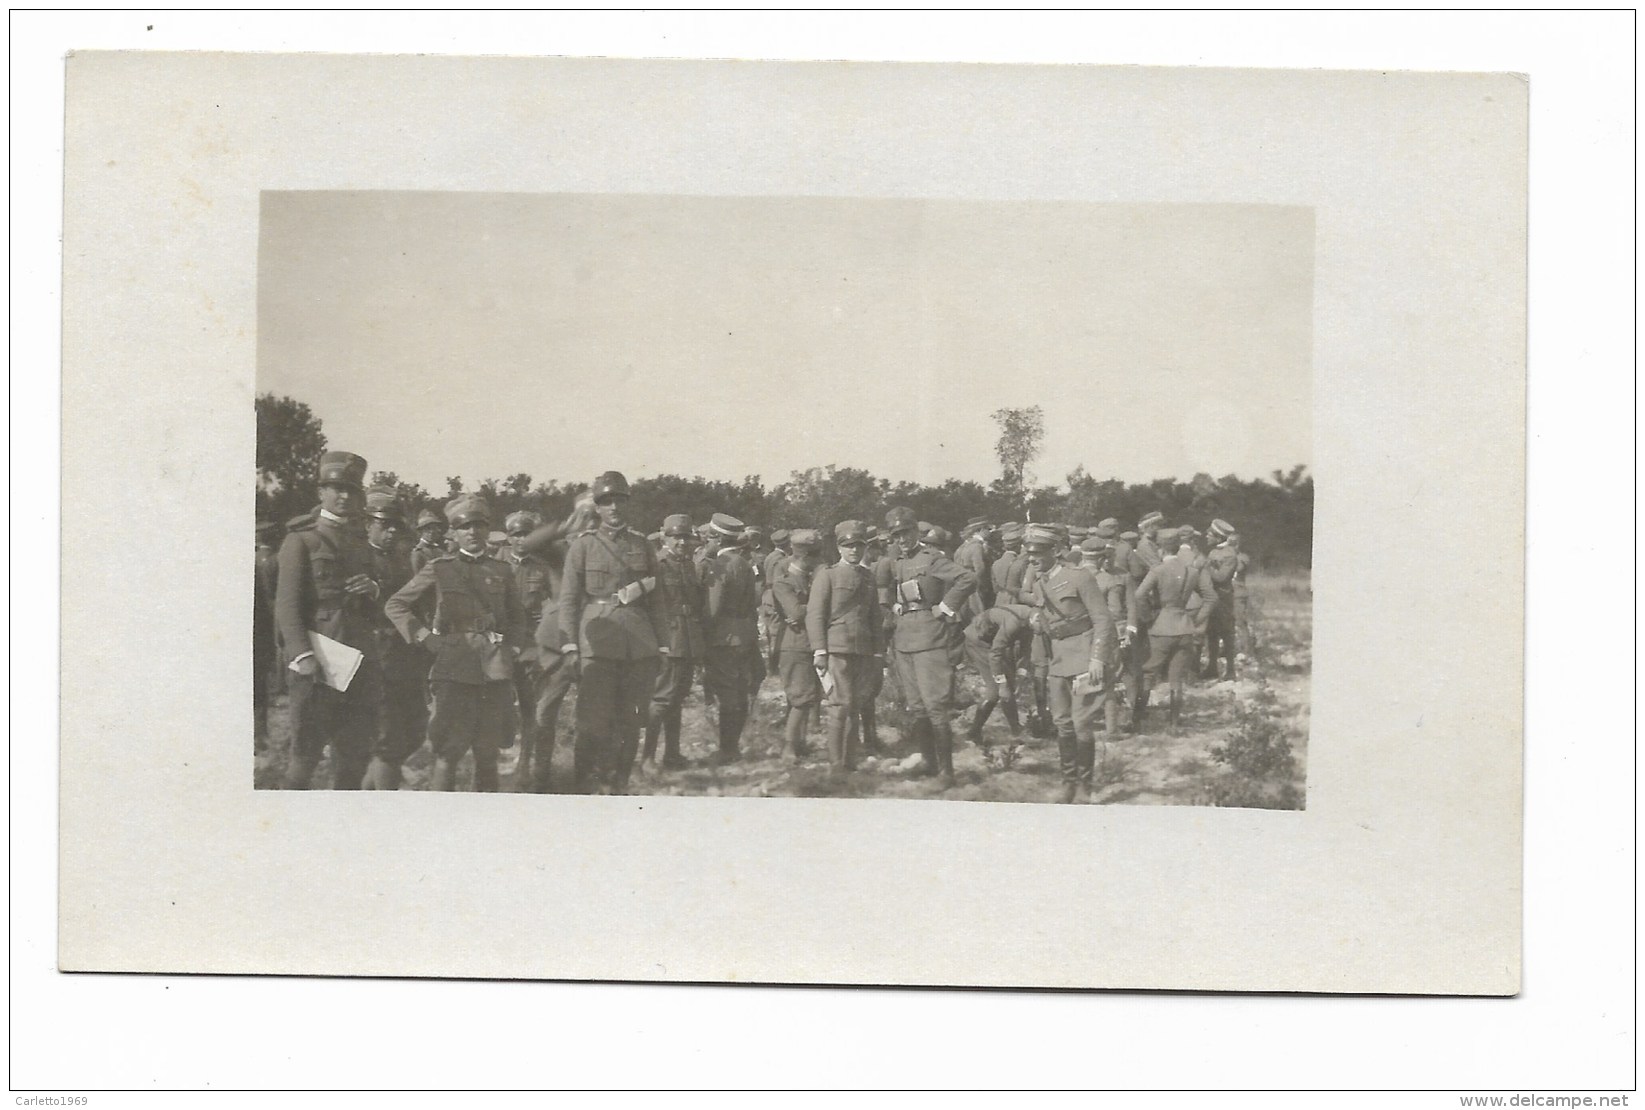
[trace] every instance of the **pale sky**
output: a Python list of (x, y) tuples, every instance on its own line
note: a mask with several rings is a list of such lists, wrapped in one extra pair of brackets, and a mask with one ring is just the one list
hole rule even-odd
[(1042, 484), (1059, 484), (1073, 467), (1131, 482), (1207, 473), (1255, 477), (1311, 460), (1312, 210), (1273, 206), (390, 192), (264, 192), (259, 263), (258, 389), (305, 400), (322, 420), (330, 445), (438, 491), (449, 474), (473, 482), (525, 470), (538, 480), (585, 481), (610, 468), (636, 478), (668, 473), (731, 480), (759, 473), (769, 487), (808, 465), (856, 466), (892, 480), (994, 479), (995, 409), (1041, 404), (1048, 426), (1043, 454), (1031, 470)]

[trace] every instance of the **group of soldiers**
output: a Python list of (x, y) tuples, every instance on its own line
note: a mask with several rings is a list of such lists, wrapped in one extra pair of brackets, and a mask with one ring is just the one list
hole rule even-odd
[(404, 762), (427, 742), (433, 752), (432, 789), (454, 790), (458, 763), (472, 753), (476, 790), (499, 789), (499, 754), (520, 741), (515, 781), (522, 790), (548, 792), (561, 708), (575, 685), (574, 778), (579, 793), (625, 794), (638, 761), (651, 771), (687, 766), (680, 747), (682, 706), (695, 681), (716, 709), (719, 764), (737, 762), (756, 691), (768, 676), (780, 679), (786, 703), (781, 756), (796, 762), (825, 704), (828, 764), (839, 773), (855, 769), (860, 748), (882, 752), (874, 709), (883, 687), (891, 685), (921, 772), (952, 788), (957, 678), (965, 662), (977, 670), (984, 693), (965, 729), (978, 746), (991, 713), (1001, 710), (1016, 748), (1025, 729), (1057, 739), (1063, 802), (1090, 795), (1097, 732), (1143, 731), (1153, 690), (1164, 680), (1169, 727), (1179, 731), (1189, 673), (1232, 678), (1249, 626), (1244, 617), (1245, 556), (1233, 526), (1216, 519), (1204, 534), (1150, 512), (1129, 532), (1111, 518), (1089, 528), (971, 519), (958, 538), (898, 506), (879, 525), (859, 520), (769, 533), (722, 513), (701, 524), (674, 513), (649, 537), (630, 526), (628, 481), (618, 472), (602, 473), (563, 522), (525, 511), (507, 514), (498, 538), (486, 499), (466, 494), (416, 517), (414, 543), (396, 490), (364, 487), (366, 460), (332, 451), (319, 464), (320, 505), (289, 522), (275, 554), (276, 525), (259, 525), (254, 658), (257, 745), (265, 747), (271, 673), (287, 689), (291, 737), (284, 786), (308, 789), (329, 745), (334, 788), (398, 789)]

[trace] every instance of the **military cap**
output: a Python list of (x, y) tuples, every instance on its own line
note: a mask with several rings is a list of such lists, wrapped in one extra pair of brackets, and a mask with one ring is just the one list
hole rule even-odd
[(439, 512), (431, 508), (425, 508), (420, 511), (415, 525), (419, 531), (431, 525), (438, 525), (443, 526), (446, 522)]
[(1163, 547), (1167, 547), (1175, 543), (1181, 530), (1178, 528), (1165, 528), (1160, 530), (1157, 537), (1159, 544)]
[(821, 538), (818, 532), (812, 529), (797, 529), (791, 532), (789, 539), (792, 547), (797, 548), (814, 548), (820, 545)]
[(712, 532), (726, 538), (738, 538), (743, 535), (745, 528), (743, 522), (726, 514), (716, 513), (711, 515), (710, 525)]
[(880, 538), (879, 530), (877, 526), (871, 523), (864, 525), (865, 542), (873, 542)]
[(489, 544), (500, 547), (505, 544), (507, 540), (507, 536), (506, 532), (493, 530), (488, 533), (488, 540)]
[(968, 520), (964, 528), (966, 532), (979, 528), (987, 528), (991, 526), (991, 521), (985, 516), (978, 516)]
[(1094, 534), (1086, 537), (1080, 544), (1081, 551), (1088, 554), (1099, 553), (1109, 549), (1110, 545), (1106, 538)]
[(663, 522), (661, 532), (662, 536), (695, 538), (695, 533), (688, 514), (673, 514), (666, 517)]
[(836, 545), (864, 544), (868, 541), (867, 529), (861, 521), (853, 520), (846, 520), (838, 523), (834, 529)]
[(526, 532), (533, 531), (541, 526), (543, 522), (539, 514), (528, 510), (522, 510), (509, 514), (505, 519), (504, 525), (506, 533), (514, 533), (517, 529)]
[(1208, 535), (1219, 541), (1224, 540), (1235, 533), (1234, 526), (1219, 518), (1213, 520), (1208, 529)]
[(1024, 548), (1049, 548), (1054, 546), (1060, 541), (1057, 533), (1049, 526), (1042, 524), (1029, 524), (1024, 531)]
[(1151, 526), (1157, 526), (1162, 524), (1164, 518), (1163, 513), (1155, 510), (1144, 515), (1140, 520), (1138, 524), (1138, 530), (1140, 531)]
[(938, 525), (932, 525), (922, 536), (922, 540), (927, 543), (938, 546), (944, 546), (952, 541), (952, 535), (944, 528)]
[(790, 538), (790, 532), (786, 529), (779, 528), (772, 532), (770, 538), (774, 544), (780, 544), (786, 541)]
[(367, 468), (367, 462), (363, 457), (347, 452), (327, 452), (322, 455), (319, 466), (318, 485), (337, 485), (363, 492), (363, 484)]
[(490, 508), (485, 499), (477, 495), (465, 495), (454, 499), (446, 507), (446, 517), (451, 526), (458, 527), (476, 522), (490, 523)]
[(890, 534), (918, 527), (918, 522), (913, 511), (905, 507), (897, 507), (888, 511), (886, 518), (886, 529)]
[(1024, 531), (1023, 525), (1014, 521), (1004, 523), (1000, 530), (1001, 539), (1007, 542), (1017, 542), (1022, 539)]
[(1096, 526), (1095, 533), (1103, 538), (1111, 540), (1117, 537), (1119, 533), (1119, 523), (1117, 519), (1110, 517), (1103, 520)]
[(367, 515), (376, 519), (398, 523), (403, 523), (403, 515), (397, 492), (392, 489), (384, 487), (374, 487), (367, 492), (365, 511)]
[(928, 535), (935, 526), (930, 522), (922, 520), (917, 520), (916, 526), (922, 538)]
[(1072, 525), (1067, 528), (1069, 534), (1072, 539), (1083, 539), (1091, 533), (1092, 529), (1086, 526), (1080, 525)]
[(1118, 539), (1134, 545), (1140, 537), (1138, 532), (1134, 531), (1125, 531), (1119, 535)]
[(589, 491), (591, 499), (596, 503), (603, 498), (610, 496), (630, 496), (630, 490), (628, 481), (621, 473), (614, 471), (608, 471), (598, 476), (594, 481)]
[(1054, 522), (1042, 525), (1052, 532), (1061, 542), (1065, 543), (1069, 542), (1070, 536), (1070, 531), (1067, 525)]

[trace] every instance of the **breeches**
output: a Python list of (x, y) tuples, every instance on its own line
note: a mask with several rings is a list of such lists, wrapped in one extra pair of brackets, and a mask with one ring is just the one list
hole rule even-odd
[(947, 647), (917, 652), (897, 652), (899, 668), (899, 679), (910, 713), (927, 718), (935, 725), (945, 724), (951, 712), (954, 699), (955, 676)]
[(517, 719), (512, 686), (508, 679), (493, 680), (478, 684), (435, 679), (431, 681), (434, 705), (428, 729), (430, 741), (436, 755), (449, 763), (455, 763), (472, 748), (477, 762), (495, 763), (498, 750), (514, 732)]
[(1071, 733), (1082, 739), (1093, 738), (1096, 724), (1102, 717), (1107, 693), (1106, 688), (1096, 688), (1082, 681), (1076, 686), (1072, 677), (1050, 676), (1048, 680), (1048, 698), (1050, 710), (1057, 733), (1064, 735)]
[(1194, 653), (1194, 637), (1190, 635), (1154, 635), (1149, 636), (1150, 653), (1143, 670), (1151, 681), (1157, 682), (1161, 671), (1165, 669), (1169, 681), (1174, 684), (1182, 682)]
[(821, 685), (810, 653), (783, 651), (779, 657), (779, 671), (788, 703), (791, 708), (807, 708), (817, 705), (821, 695)]
[[(343, 772), (358, 765), (362, 774), (367, 757), (376, 739), (383, 696), (382, 674), (379, 664), (367, 661), (361, 664), (346, 692), (339, 692), (326, 685), (318, 675), (306, 676), (293, 673), (288, 676), (294, 754), (305, 761), (317, 763), (328, 743), (333, 746), (333, 757), (339, 766), (339, 782), (345, 777)], [(352, 786), (358, 786), (358, 776), (354, 774)]]

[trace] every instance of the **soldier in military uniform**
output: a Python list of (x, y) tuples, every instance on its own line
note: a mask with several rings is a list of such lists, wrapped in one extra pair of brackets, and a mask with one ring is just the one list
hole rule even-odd
[(644, 763), (655, 770), (658, 735), (664, 739), (661, 767), (671, 769), (686, 766), (680, 748), (682, 704), (691, 687), (694, 671), (704, 653), (703, 615), (707, 604), (707, 590), (692, 554), (698, 543), (688, 515), (677, 514), (666, 517), (662, 527), (663, 545), (657, 561), (658, 582), (657, 601), (660, 666), (651, 701), (642, 757)]
[(1192, 654), (1194, 639), (1199, 629), (1192, 602), (1199, 599), (1198, 612), (1206, 612), (1204, 606), (1215, 602), (1215, 594), (1208, 575), (1198, 565), (1192, 529), (1182, 529), (1179, 537), (1171, 538), (1178, 548), (1147, 574), (1137, 590), (1138, 607), (1151, 606), (1157, 613), (1149, 629), (1150, 653), (1144, 669), (1143, 705), (1147, 703), (1148, 687), (1156, 685), (1162, 672), (1167, 675), (1170, 686), (1169, 719), (1173, 732), (1180, 730), (1184, 699), (1184, 681)]
[(821, 685), (814, 661), (806, 620), (813, 579), (818, 568), (820, 536), (812, 529), (797, 529), (789, 537), (794, 555), (775, 564), (772, 586), (774, 599), (782, 626), (778, 640), (779, 668), (788, 708), (781, 757), (794, 763), (804, 754), (806, 730), (809, 718), (821, 698)]
[[(865, 673), (861, 690), (855, 692), (856, 710), (847, 714), (846, 751), (854, 751), (860, 736), (863, 749), (873, 755), (882, 751), (877, 730), (877, 700), (884, 687), (886, 672), (886, 657), (891, 629), (879, 622), (883, 613), (878, 604), (878, 596), (875, 592), (872, 603), (875, 610), (876, 640), (879, 647)], [(860, 525), (863, 541), (852, 561), (866, 572), (871, 588), (875, 580), (875, 569), (883, 556), (883, 544), (876, 525)], [(836, 528), (836, 546), (840, 547), (839, 534), (843, 524)], [(840, 548), (843, 559), (847, 550)]]
[(779, 674), (778, 645), (783, 625), (782, 619), (777, 609), (773, 589), (777, 567), (793, 554), (789, 541), (790, 533), (789, 529), (777, 529), (771, 535), (773, 550), (763, 556), (760, 566), (759, 581), (761, 586), (759, 619), (761, 636), (764, 647), (768, 674), (775, 678)]
[[(1001, 550), (990, 567), (990, 579), (994, 590), (995, 604), (1014, 604), (1018, 602), (1012, 584), (1012, 572), (1014, 565), (1020, 558), (1023, 526), (1016, 522), (1006, 522), (997, 533)], [(1021, 578), (1019, 574), (1014, 581), (1020, 583)]]
[(268, 737), (267, 720), (268, 706), (278, 653), (274, 611), (278, 574), (278, 557), (275, 543), (280, 527), (274, 522), (264, 521), (256, 524), (254, 566), (253, 672), (254, 751), (266, 750)]
[(586, 492), (578, 497), (567, 520), (543, 523), (518, 544), (520, 552), (541, 560), (547, 571), (546, 593), (534, 635), (537, 660), (537, 700), (531, 716), (534, 725), (533, 740), (523, 748), (516, 778), (534, 793), (548, 793), (552, 786), (552, 770), (560, 713), (578, 678), (574, 652), (569, 658), (564, 649), (566, 641), (560, 617), (560, 600), (563, 596), (563, 575), (570, 539), (595, 526), (597, 521), (593, 504)]
[(1118, 694), (1132, 637), (1137, 633), (1135, 594), (1128, 575), (1116, 573), (1113, 567), (1114, 548), (1106, 531), (1117, 531), (1117, 522), (1103, 522), (1082, 543), (1082, 568), (1092, 574), (1105, 601), (1117, 633), (1117, 647), (1109, 660), (1105, 683), (1108, 695), (1104, 700), (1104, 728), (1111, 738), (1118, 737), (1120, 704)]
[[(331, 745), (334, 789), (359, 789), (376, 733), (382, 693), (379, 643), (376, 634), (381, 588), (373, 576), (373, 563), (358, 517), (363, 502), (366, 459), (346, 452), (326, 452), (319, 465), (320, 506), (310, 514), (294, 519), (280, 551), (275, 613), (282, 649), (288, 658), (292, 744), (284, 782), (287, 789), (307, 789), (326, 746)], [(322, 635), (362, 652), (364, 659), (344, 692), (328, 685), (316, 655), (312, 635)]]
[(995, 591), (991, 574), (992, 556), (989, 550), (991, 524), (986, 517), (974, 517), (969, 520), (962, 532), (962, 541), (953, 557), (955, 562), (972, 573), (977, 585), (967, 603), (966, 619), (970, 620), (995, 604)]
[(432, 508), (425, 508), (419, 512), (417, 520), (418, 541), (410, 552), (411, 571), (414, 575), (427, 561), (452, 553), (446, 538), (446, 520), (440, 512)]
[(1001, 707), (1013, 738), (1018, 737), (1022, 730), (1016, 699), (1016, 677), (1019, 661), (1030, 649), (1032, 611), (1030, 607), (1002, 602), (976, 616), (965, 629), (968, 658), (982, 679), (983, 697), (968, 728), (968, 738), (979, 747), (983, 742), (983, 727), (996, 707)]
[(957, 565), (936, 546), (920, 546), (917, 520), (910, 509), (898, 507), (887, 513), (887, 527), (896, 553), (878, 567), (876, 584), (880, 604), (895, 616), (892, 643), (898, 659), (899, 676), (912, 718), (913, 739), (925, 757), (926, 773), (935, 770), (944, 789), (954, 784), (952, 714), (956, 670), (950, 654), (963, 608), (976, 584), (971, 572)]
[[(1052, 651), (1049, 637), (1037, 626), (1030, 638), (1027, 662), (1033, 705), (1028, 724), (1030, 734), (1038, 738), (1052, 737), (1055, 732), (1049, 700), (1049, 670)], [(1012, 573), (1016, 579), (1012, 592), (1022, 604), (1032, 604), (1034, 584), (1043, 572), (1035, 559), (1030, 557), (1025, 547), (1022, 557), (1015, 562)], [(1053, 561), (1060, 563), (1060, 554), (1065, 542), (1063, 537), (1053, 526), (1028, 524), (1025, 530), (1038, 527), (1050, 534), (1053, 551)]]
[(1136, 533), (1131, 533), (1132, 545), (1123, 568), (1131, 581), (1133, 594), (1137, 599), (1137, 634), (1133, 638), (1128, 660), (1128, 679), (1133, 709), (1132, 732), (1140, 731), (1149, 702), (1150, 690), (1143, 673), (1151, 651), (1150, 628), (1157, 610), (1152, 600), (1144, 598), (1137, 592), (1150, 570), (1159, 565), (1164, 557), (1158, 543), (1164, 515), (1154, 510), (1144, 515), (1139, 522)]
[(574, 538), (567, 554), (560, 616), (566, 651), (580, 657), (580, 685), (577, 708), (578, 789), (604, 794), (625, 793), (638, 749), (645, 705), (654, 693), (659, 659), (657, 625), (662, 619), (656, 592), (658, 577), (656, 562), (644, 535), (627, 526), (628, 481), (613, 470), (597, 477), (590, 490), (600, 523)]
[(738, 519), (716, 512), (709, 521), (713, 537), (713, 554), (705, 560), (708, 593), (703, 686), (718, 705), (719, 747), (717, 762), (731, 762), (741, 758), (740, 740), (748, 717), (753, 691), (747, 662), (751, 648), (757, 650), (757, 595), (754, 573), (742, 545), (744, 526)]
[[(543, 525), (542, 516), (530, 510), (521, 510), (509, 514), (504, 521), (505, 544), (497, 558), (513, 572), (526, 616), (527, 628), (534, 631), (540, 626), (544, 606), (550, 600), (552, 572), (547, 560), (528, 549), (527, 544)], [(537, 711), (542, 681), (539, 650), (533, 637), (515, 661), (514, 686), (521, 751), (514, 773), (516, 789), (530, 785), (532, 754), (542, 746)]]
[[(474, 758), (474, 786), (477, 791), (494, 792), (499, 788), (498, 751), (511, 742), (517, 722), (513, 685), (515, 661), (528, 642), (529, 634), (516, 580), (504, 564), (487, 553), (491, 508), (479, 495), (463, 495), (449, 503), (445, 512), (459, 547), (455, 553), (428, 561), (385, 605), (386, 614), (408, 644), (422, 645), (433, 657), (429, 678), (433, 693), (433, 709), (427, 732), (436, 757), (430, 788), (439, 791), (455, 790), (457, 765), (471, 750)], [(432, 603), (432, 619), (425, 624), (424, 615)]]
[(856, 756), (851, 724), (867, 710), (867, 728), (872, 728), (872, 680), (882, 672), (883, 646), (879, 626), (880, 609), (872, 573), (860, 563), (867, 532), (861, 521), (849, 520), (836, 525), (834, 540), (841, 559), (813, 575), (806, 607), (806, 631), (812, 654), (811, 667), (830, 676), (828, 738), (830, 766), (836, 773), (854, 769)]
[[(430, 663), (426, 652), (404, 640), (387, 617), (386, 608), (378, 613), (377, 632), (383, 663), (384, 702), (370, 762), (363, 781), (366, 789), (397, 789), (401, 783), (401, 764), (424, 743), (427, 730), (427, 678)], [(399, 591), (413, 577), (408, 553), (399, 542), (404, 526), (401, 504), (394, 489), (374, 486), (366, 495), (367, 540), (373, 562), (373, 572), (385, 600)]]
[(1210, 541), (1215, 545), (1207, 556), (1206, 569), (1217, 596), (1206, 622), (1207, 666), (1202, 676), (1214, 680), (1218, 677), (1219, 654), (1225, 659), (1224, 677), (1231, 680), (1236, 677), (1236, 620), (1235, 579), (1238, 571), (1239, 555), (1234, 527), (1222, 519), (1215, 519), (1208, 530)]
[(1052, 646), (1048, 672), (1048, 691), (1057, 739), (1062, 780), (1061, 802), (1073, 802), (1091, 790), (1095, 764), (1094, 720), (1108, 693), (1109, 662), (1118, 647), (1112, 616), (1093, 576), (1081, 568), (1067, 566), (1058, 559), (1058, 538), (1049, 528), (1029, 526), (1023, 547), (1038, 569), (1030, 592), (1039, 625)]

